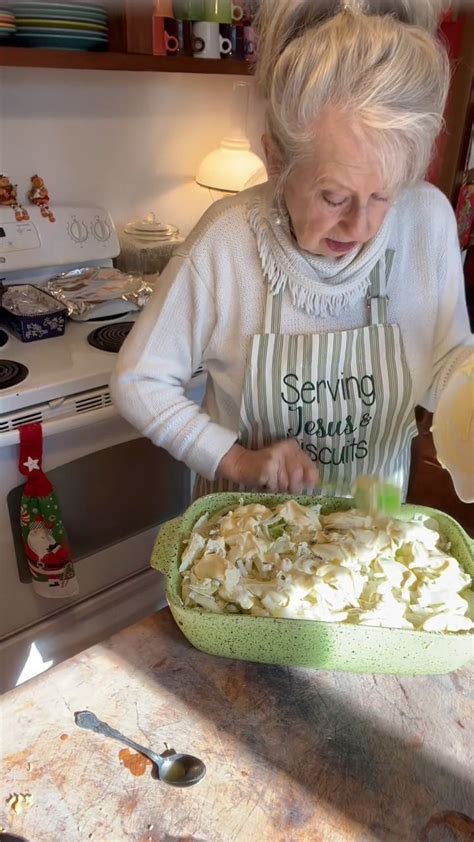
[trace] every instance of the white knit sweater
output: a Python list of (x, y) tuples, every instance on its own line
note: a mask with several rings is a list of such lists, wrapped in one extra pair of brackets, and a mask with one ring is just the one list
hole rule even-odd
[[(144, 435), (203, 476), (212, 479), (220, 461), (237, 439), (242, 389), (250, 335), (262, 332), (267, 281), (276, 289), (287, 286), (282, 309), (282, 333), (292, 334), (350, 330), (368, 324), (367, 289), (369, 271), (386, 247), (396, 251), (389, 287), (389, 319), (400, 326), (413, 384), (415, 402), (433, 410), (449, 377), (472, 348), (455, 218), (449, 202), (440, 191), (424, 182), (404, 192), (390, 212), (378, 236), (357, 255), (335, 260), (316, 258), (298, 249), (291, 237), (286, 220), (271, 206), (269, 187), (264, 185), (216, 203), (208, 210), (160, 277), (156, 291), (120, 352), (111, 385), (113, 398), (121, 414)], [(201, 363), (209, 375), (203, 410), (184, 396), (184, 388)]]

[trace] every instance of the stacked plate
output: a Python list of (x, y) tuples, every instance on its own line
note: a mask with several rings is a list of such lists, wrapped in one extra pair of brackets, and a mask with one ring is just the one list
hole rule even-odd
[(16, 31), (16, 18), (14, 13), (11, 8), (8, 8), (0, 6), (0, 42), (7, 42)]
[(15, 45), (41, 48), (79, 51), (102, 50), (106, 49), (108, 44), (108, 30), (107, 13), (103, 7), (94, 3), (67, 2), (43, 2), (43, 0), (30, 0), (26, 2), (19, 1), (11, 4), (16, 17), (16, 34), (14, 40)]

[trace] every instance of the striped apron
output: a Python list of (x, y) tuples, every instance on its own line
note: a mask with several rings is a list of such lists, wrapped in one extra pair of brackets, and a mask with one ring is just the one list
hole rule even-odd
[[(417, 432), (411, 377), (406, 360), (399, 326), (388, 322), (388, 298), (386, 291), (395, 253), (389, 249), (371, 271), (368, 294), (369, 325), (361, 328), (338, 333), (287, 335), (280, 333), (283, 291), (273, 295), (268, 287), (265, 312), (264, 333), (251, 339), (241, 407), (239, 442), (249, 449), (259, 449), (277, 441), (293, 436), (319, 469), (321, 482), (330, 486), (329, 494), (337, 496), (349, 495), (352, 484), (358, 475), (376, 475), (399, 482), (406, 496), (409, 475), (411, 442)], [(198, 477), (195, 490), (195, 497), (216, 491), (245, 490), (225, 480), (209, 481)]]

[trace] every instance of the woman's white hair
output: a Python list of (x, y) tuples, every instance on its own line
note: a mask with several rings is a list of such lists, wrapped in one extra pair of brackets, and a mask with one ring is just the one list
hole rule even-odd
[(259, 56), (256, 73), (258, 85), (267, 101), (267, 130), (282, 164), (281, 183), (300, 159), (314, 153), (319, 119), (326, 109), (334, 107), (348, 114), (359, 132), (361, 143), (370, 144), (378, 158), (387, 188), (410, 184), (424, 176), (429, 165), (435, 142), (443, 123), (443, 115), (449, 84), (449, 62), (446, 51), (434, 36), (443, 0), (348, 0), (342, 3), (329, 0), (260, 0), (256, 21), (259, 38)]

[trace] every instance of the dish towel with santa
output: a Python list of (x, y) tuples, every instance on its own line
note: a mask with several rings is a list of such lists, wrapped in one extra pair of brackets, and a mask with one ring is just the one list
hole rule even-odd
[(63, 524), (58, 501), (52, 485), (42, 469), (43, 436), (41, 424), (31, 424), (19, 428), (20, 440), (19, 472), (27, 478), (21, 501), (20, 518), (22, 537), (35, 591), (42, 597), (53, 598), (65, 598), (77, 595), (79, 590), (73, 564), (71, 560), (67, 536)]

